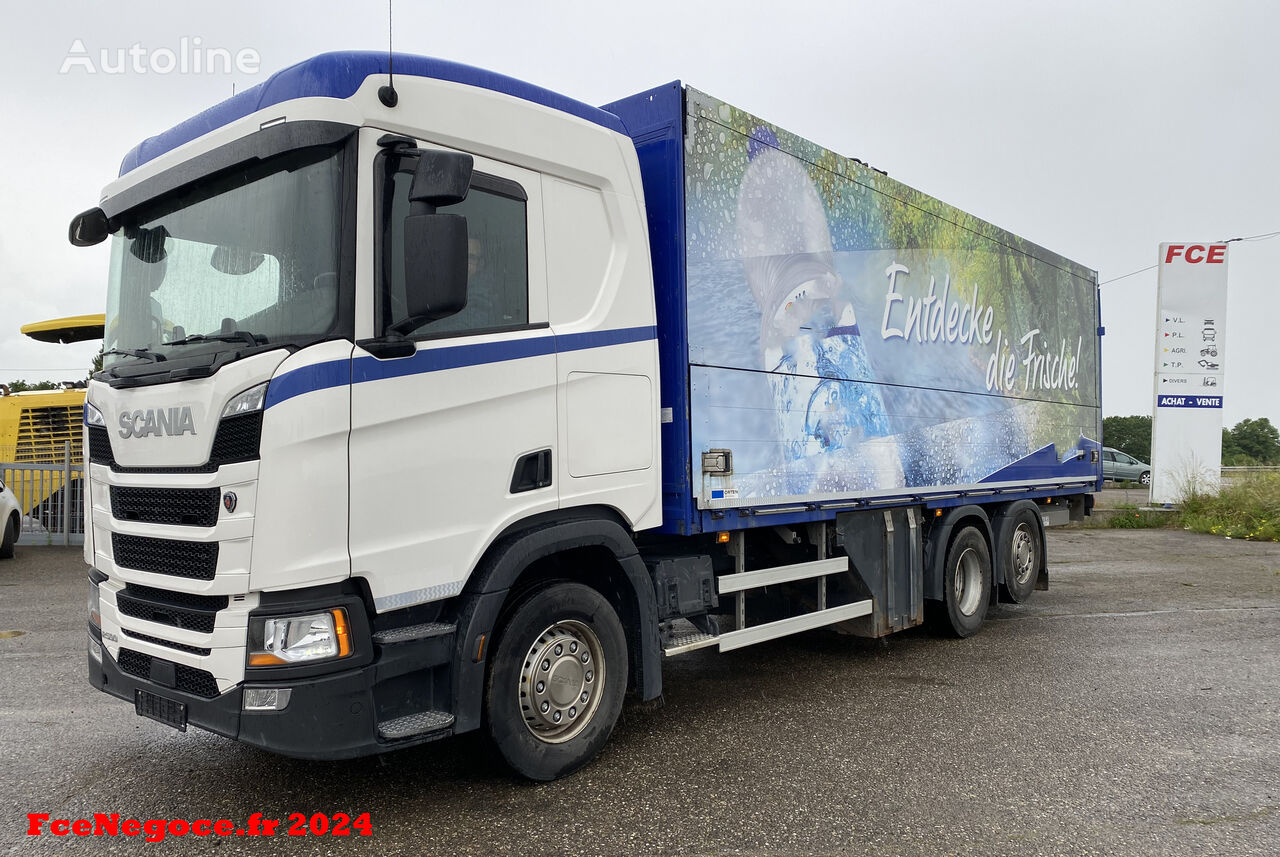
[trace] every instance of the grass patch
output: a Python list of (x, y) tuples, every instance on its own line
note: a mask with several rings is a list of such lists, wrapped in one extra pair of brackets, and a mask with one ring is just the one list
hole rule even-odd
[(1182, 525), (1189, 530), (1233, 538), (1275, 542), (1280, 541), (1280, 474), (1264, 473), (1237, 479), (1232, 485), (1223, 487), (1217, 496), (1191, 496), (1182, 504)]
[(1108, 520), (1107, 524), (1110, 528), (1131, 529), (1166, 528), (1180, 525), (1181, 521), (1178, 513), (1170, 511), (1158, 511), (1142, 510), (1133, 505), (1121, 505), (1116, 508), (1115, 512)]

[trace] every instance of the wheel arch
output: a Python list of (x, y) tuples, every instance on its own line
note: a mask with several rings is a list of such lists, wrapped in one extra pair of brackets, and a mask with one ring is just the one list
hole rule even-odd
[(457, 622), (454, 697), (457, 733), (480, 727), (485, 675), (494, 634), (506, 613), (529, 591), (551, 580), (569, 580), (582, 583), (600, 592), (617, 611), (628, 641), (630, 685), (647, 700), (661, 695), (661, 653), (657, 631), (657, 605), (648, 572), (621, 517), (608, 507), (586, 507), (538, 516), (510, 526), (487, 550), (461, 595)]
[(945, 598), (943, 588), (945, 576), (945, 566), (947, 551), (955, 534), (967, 526), (974, 526), (985, 538), (989, 552), (994, 550), (990, 518), (983, 507), (973, 504), (948, 508), (929, 529), (924, 545), (924, 598), (940, 602)]

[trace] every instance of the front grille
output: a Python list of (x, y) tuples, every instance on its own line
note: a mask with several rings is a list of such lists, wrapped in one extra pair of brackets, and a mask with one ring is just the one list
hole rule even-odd
[(137, 488), (112, 486), (110, 490), (112, 513), (116, 519), (159, 524), (204, 527), (211, 527), (216, 524), (219, 514), (219, 488), (198, 489)]
[[(211, 673), (181, 664), (173, 664), (175, 673), (175, 689), (188, 694), (204, 698), (213, 698), (219, 695), (217, 684)], [(121, 647), (117, 662), (123, 672), (145, 680), (150, 681), (152, 663), (155, 659), (151, 656)]]
[(198, 580), (212, 580), (215, 575), (218, 553), (218, 542), (205, 543), (143, 537), (118, 534), (112, 535), (114, 561), (125, 568)]
[(208, 656), (211, 652), (211, 648), (192, 646), (151, 636), (126, 629), (122, 629), (126, 636), (156, 645), (170, 648), (199, 656)]
[(251, 413), (225, 418), (220, 421), (211, 450), (211, 463), (224, 464), (257, 459), (259, 454), (263, 413), (258, 411)]
[(217, 611), (227, 607), (229, 599), (225, 596), (210, 596), (168, 591), (129, 583), (125, 588), (116, 594), (117, 610), (127, 616), (202, 633), (211, 633), (214, 629)]
[(215, 433), (209, 461), (203, 465), (179, 467), (132, 467), (117, 464), (112, 449), (110, 435), (106, 428), (101, 426), (90, 426), (88, 430), (91, 462), (110, 466), (114, 472), (141, 474), (175, 473), (191, 474), (216, 472), (221, 465), (258, 459), (263, 415), (261, 411), (227, 418), (220, 421)]
[(108, 430), (101, 426), (89, 426), (88, 430), (90, 463), (109, 465), (114, 472), (140, 474), (159, 474), (163, 473), (194, 474), (217, 472), (218, 464), (212, 463), (198, 466), (182, 467), (129, 467), (118, 465), (115, 459)]
[(122, 648), (117, 659), (118, 664), (123, 672), (132, 675), (149, 680), (150, 674), (151, 657), (147, 655), (131, 650)]
[(115, 462), (111, 447), (109, 434), (106, 428), (102, 426), (88, 426), (89, 456), (92, 463), (106, 464), (115, 467)]

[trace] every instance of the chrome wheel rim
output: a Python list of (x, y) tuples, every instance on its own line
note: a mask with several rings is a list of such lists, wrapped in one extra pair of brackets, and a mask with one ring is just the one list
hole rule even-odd
[(587, 726), (598, 707), (604, 683), (606, 666), (600, 641), (591, 627), (575, 619), (554, 623), (540, 634), (528, 651), (520, 673), (518, 692), (520, 705), (527, 728), (538, 739), (548, 743), (562, 743), (576, 737)]
[(963, 551), (958, 559), (954, 576), (954, 598), (957, 609), (962, 615), (971, 616), (977, 611), (981, 599), (982, 579), (981, 562), (977, 553), (973, 548), (968, 548)]
[(1024, 585), (1030, 580), (1035, 570), (1035, 542), (1028, 523), (1020, 523), (1013, 534), (1012, 551), (1012, 563), (1017, 584)]

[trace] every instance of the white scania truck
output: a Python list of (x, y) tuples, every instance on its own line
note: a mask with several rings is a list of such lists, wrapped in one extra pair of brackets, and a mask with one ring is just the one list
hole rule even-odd
[(332, 759), (377, 753), (482, 728), (516, 772), (543, 781), (583, 766), (607, 740), (628, 691), (648, 701), (661, 695), (663, 659), (705, 646), (728, 650), (818, 627), (877, 637), (926, 621), (961, 638), (976, 631), (995, 600), (1021, 601), (1047, 583), (1044, 526), (1087, 515), (1100, 478), (1098, 304), (1095, 273), (677, 81), (599, 108), (496, 74), (426, 57), (384, 55), (339, 52), (311, 58), (137, 146), (94, 207), (72, 220), (72, 244), (111, 243), (104, 369), (91, 380), (84, 407), (90, 682), (179, 730), (191, 725), (293, 757)]

